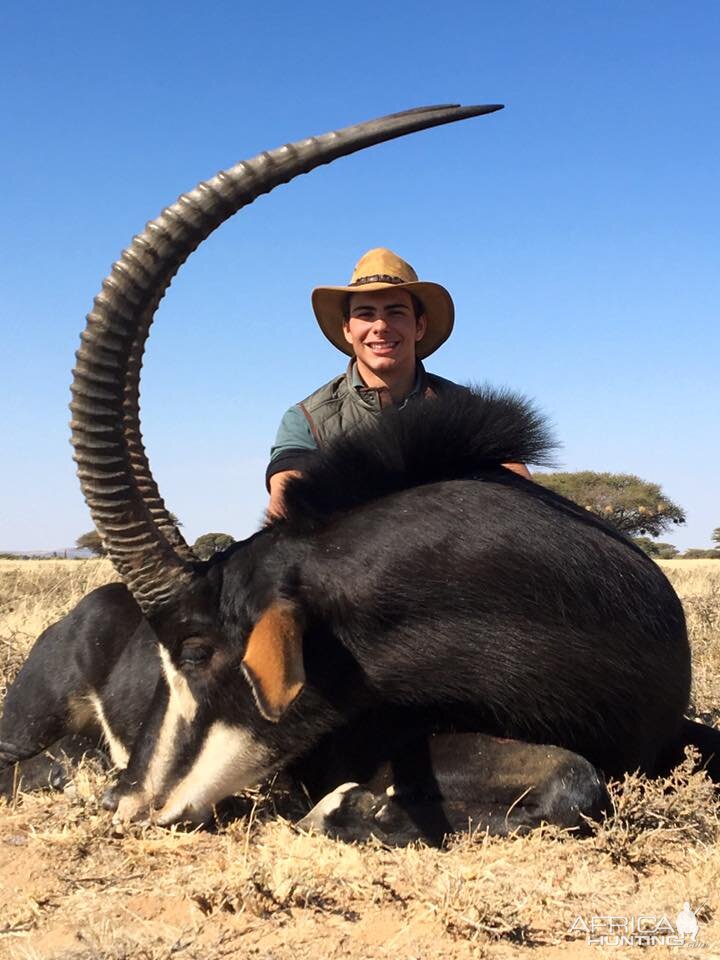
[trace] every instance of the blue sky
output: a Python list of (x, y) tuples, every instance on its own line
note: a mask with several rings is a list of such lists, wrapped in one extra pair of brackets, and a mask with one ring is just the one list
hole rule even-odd
[(257, 526), (265, 503), (263, 476), (270, 444), (282, 412), (342, 369), (343, 359), (317, 330), (308, 298), (312, 286), (346, 282), (357, 256), (373, 245), (389, 246), (453, 293), (458, 317), (454, 335), (427, 366), (452, 380), (508, 384), (537, 399), (563, 442), (562, 467), (631, 472), (662, 484), (667, 494), (687, 510), (689, 523), (664, 537), (682, 546), (704, 546), (720, 520), (718, 497), (720, 167), (720, 5), (713, 2), (511, 2), (366, 4), (349, 10), (335, 3), (278, 4), (131, 2), (121, 4), (28, 2), (5, 4), (0, 24), (3, 205), (0, 375), (4, 416), (0, 549), (58, 549), (92, 526), (74, 474), (67, 429), (70, 370), (85, 314), (112, 262), (143, 223), (196, 182), (264, 148), (426, 102), (505, 102), (505, 111), (374, 148), (276, 190), (219, 230), (183, 268), (159, 312), (150, 342), (143, 383), (143, 428), (155, 476), (190, 540), (211, 529), (244, 537)]

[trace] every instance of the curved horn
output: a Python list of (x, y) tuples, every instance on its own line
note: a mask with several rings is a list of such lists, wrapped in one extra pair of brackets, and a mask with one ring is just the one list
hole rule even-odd
[(414, 109), (356, 125), (265, 152), (216, 175), (170, 205), (136, 237), (114, 265), (96, 298), (81, 337), (72, 387), (72, 441), (83, 493), (112, 561), (146, 614), (167, 602), (193, 577), (192, 556), (164, 507), (151, 474), (142, 443), (138, 403), (140, 370), (145, 341), (158, 305), (177, 270), (204, 239), (229, 217), (264, 193), (316, 167), (375, 144), (419, 130), (500, 110), (500, 105), (469, 106), (447, 105)]
[(139, 494), (144, 502), (150, 517), (161, 534), (173, 547), (178, 556), (183, 560), (191, 563), (198, 560), (180, 532), (177, 524), (167, 509), (151, 472), (140, 431), (139, 408), (139, 397), (140, 375), (144, 350), (152, 315), (140, 327), (129, 356), (127, 374), (125, 396), (125, 434), (135, 485)]

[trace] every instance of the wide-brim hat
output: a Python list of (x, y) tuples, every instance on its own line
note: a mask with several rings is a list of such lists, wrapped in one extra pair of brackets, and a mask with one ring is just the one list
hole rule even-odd
[(312, 290), (312, 303), (316, 318), (323, 333), (332, 344), (345, 354), (353, 356), (353, 349), (344, 337), (343, 324), (347, 318), (346, 306), (349, 295), (363, 291), (376, 291), (399, 287), (417, 298), (422, 305), (427, 323), (424, 335), (416, 344), (416, 356), (421, 359), (431, 354), (441, 346), (452, 332), (454, 321), (454, 304), (448, 291), (439, 284), (419, 280), (413, 267), (387, 248), (375, 248), (364, 254), (357, 263), (348, 286), (319, 287)]

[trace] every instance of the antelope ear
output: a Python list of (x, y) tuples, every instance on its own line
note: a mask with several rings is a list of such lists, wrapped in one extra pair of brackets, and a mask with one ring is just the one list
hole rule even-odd
[(302, 642), (303, 620), (300, 609), (291, 601), (279, 600), (271, 604), (262, 615), (250, 634), (242, 664), (242, 670), (252, 690), (260, 713), (269, 721), (278, 722), (282, 716), (302, 690), (305, 682)]

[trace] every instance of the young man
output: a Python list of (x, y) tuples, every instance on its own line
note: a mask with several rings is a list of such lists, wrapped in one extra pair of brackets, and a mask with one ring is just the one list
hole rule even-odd
[[(442, 393), (461, 391), (466, 388), (426, 372), (421, 362), (448, 338), (454, 325), (454, 304), (447, 290), (438, 284), (419, 280), (411, 266), (387, 248), (369, 250), (357, 263), (348, 287), (317, 287), (312, 294), (312, 304), (319, 326), (333, 345), (352, 358), (345, 373), (334, 378), (285, 413), (279, 428), (265, 477), (270, 493), (269, 516), (283, 514), (283, 488), (289, 477), (300, 474), (308, 457), (339, 434), (372, 421), (389, 404), (401, 409), (408, 403), (430, 399)], [(523, 464), (504, 465), (529, 478), (530, 474)]]

